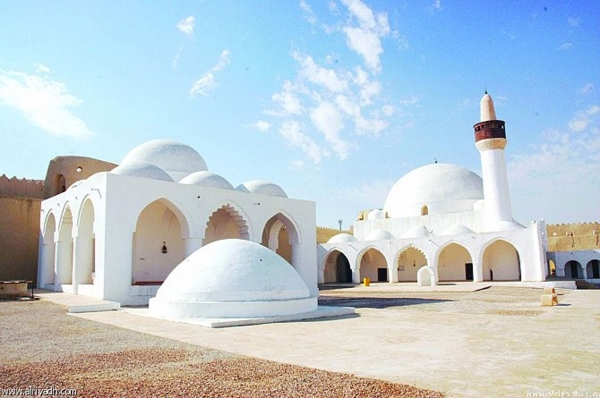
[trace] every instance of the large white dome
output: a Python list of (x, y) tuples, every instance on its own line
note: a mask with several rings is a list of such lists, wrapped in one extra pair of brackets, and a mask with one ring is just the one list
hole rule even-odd
[(255, 242), (236, 239), (227, 239), (211, 243), (196, 251), (173, 270), (159, 289), (155, 298), (151, 299), (149, 307), (151, 314), (160, 317), (172, 319), (191, 318), (229, 318), (282, 316), (308, 312), (317, 310), (317, 297), (311, 297), (308, 288), (294, 268), (275, 252)]
[(475, 203), (483, 198), (483, 182), (480, 176), (469, 170), (459, 166), (450, 164), (431, 164), (416, 169), (408, 173), (398, 180), (392, 188), (385, 202), (384, 209), (391, 218), (418, 216), (430, 214), (444, 214), (448, 213), (472, 211)]
[(174, 181), (179, 181), (186, 176), (195, 172), (208, 170), (206, 164), (198, 152), (192, 148), (177, 141), (166, 139), (157, 139), (142, 144), (134, 148), (126, 154), (121, 163), (121, 165), (134, 162), (143, 162), (153, 164), (160, 168), (170, 175)]

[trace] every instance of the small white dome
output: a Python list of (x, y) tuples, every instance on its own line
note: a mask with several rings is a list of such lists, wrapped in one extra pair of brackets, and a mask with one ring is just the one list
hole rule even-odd
[(358, 240), (354, 237), (354, 236), (347, 233), (340, 233), (328, 239), (327, 243), (337, 243), (354, 242)]
[(267, 181), (259, 180), (252, 180), (243, 183), (236, 187), (236, 190), (244, 192), (260, 194), (265, 195), (276, 196), (280, 197), (287, 198), (287, 195), (283, 189), (277, 185), (273, 183)]
[(377, 229), (372, 231), (366, 236), (365, 240), (368, 241), (376, 241), (383, 240), (394, 239), (394, 236), (389, 232), (385, 230), (381, 229)]
[(144, 162), (136, 162), (132, 161), (121, 165), (117, 167), (110, 171), (111, 174), (115, 174), (122, 175), (138, 177), (164, 181), (173, 182), (172, 177), (163, 170), (157, 166), (153, 164)]
[(150, 300), (149, 309), (152, 315), (171, 319), (192, 318), (229, 318), (281, 316), (309, 312), (317, 309), (317, 298), (310, 296), (309, 289), (293, 267), (280, 256), (271, 250), (255, 242), (237, 239), (227, 239), (210, 243), (195, 252), (176, 267), (158, 290), (156, 297)]
[(402, 238), (417, 238), (428, 237), (429, 233), (428, 229), (424, 226), (419, 226), (411, 229), (402, 235)]
[(379, 209), (376, 209), (369, 212), (367, 218), (369, 220), (373, 220), (384, 219), (385, 217), (385, 213), (383, 210)]
[(474, 233), (474, 231), (462, 224), (455, 224), (443, 230), (443, 231), (441, 235), (447, 236), (445, 235), (454, 235), (467, 234)]
[(456, 165), (448, 164), (431, 164), (416, 169), (408, 173), (398, 180), (392, 188), (385, 202), (384, 209), (393, 218), (419, 216), (423, 214), (426, 206), (427, 214), (442, 214), (472, 211), (475, 203), (483, 198), (483, 181), (478, 175), (469, 170)]
[(121, 165), (133, 162), (144, 162), (154, 164), (171, 176), (174, 181), (178, 181), (190, 174), (199, 171), (203, 171), (207, 170), (206, 164), (198, 152), (192, 148), (176, 141), (167, 139), (157, 139), (142, 144), (134, 148), (126, 154), (121, 163)]
[(200, 186), (232, 190), (233, 186), (223, 177), (213, 172), (209, 171), (201, 171), (190, 174), (179, 181), (182, 184), (184, 184)]

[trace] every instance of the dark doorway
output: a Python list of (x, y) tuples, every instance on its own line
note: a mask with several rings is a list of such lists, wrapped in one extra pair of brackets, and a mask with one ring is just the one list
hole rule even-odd
[[(591, 272), (593, 280), (594, 279), (600, 279), (600, 268), (599, 264), (600, 262), (597, 260), (592, 260), (591, 268), (592, 272)], [(590, 276), (591, 275), (588, 275), (588, 279)]]
[(378, 281), (381, 282), (386, 282), (388, 281), (387, 268), (378, 268)]
[(571, 272), (571, 277), (574, 279), (578, 279), (580, 278), (578, 270), (579, 270), (579, 265), (578, 263), (574, 261), (570, 261), (569, 264)]
[(490, 281), (493, 281), (494, 279), (493, 274), (493, 270), (490, 269)]
[(341, 283), (352, 283), (352, 273), (350, 267), (349, 262), (347, 258), (344, 254), (340, 253), (337, 257), (336, 264), (336, 282)]
[(473, 281), (474, 278), (473, 273), (473, 264), (471, 263), (465, 263), (465, 280), (469, 281)]

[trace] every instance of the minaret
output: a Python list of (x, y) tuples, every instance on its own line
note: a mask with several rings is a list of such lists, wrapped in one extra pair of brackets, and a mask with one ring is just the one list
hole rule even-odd
[(476, 147), (480, 153), (481, 159), (485, 205), (484, 210), (484, 229), (493, 229), (495, 224), (502, 221), (513, 222), (504, 151), (506, 145), (505, 122), (496, 118), (493, 100), (486, 91), (480, 102), (480, 122), (474, 125)]

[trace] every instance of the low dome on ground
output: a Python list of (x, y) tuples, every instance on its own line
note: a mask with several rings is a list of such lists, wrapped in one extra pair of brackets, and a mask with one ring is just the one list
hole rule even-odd
[(194, 172), (207, 170), (206, 163), (198, 152), (189, 146), (173, 140), (167, 139), (158, 139), (146, 142), (134, 148), (126, 154), (121, 163), (123, 165), (133, 162), (144, 162), (153, 164), (160, 168), (170, 175), (175, 182), (179, 181), (186, 176)]
[(237, 239), (227, 239), (211, 243), (199, 249), (175, 268), (159, 289), (155, 298), (150, 299), (149, 310), (151, 315), (169, 319), (202, 318), (238, 318), (283, 316), (310, 312), (318, 309), (317, 298), (310, 296), (309, 289), (293, 267), (280, 256), (271, 250), (255, 242)]

